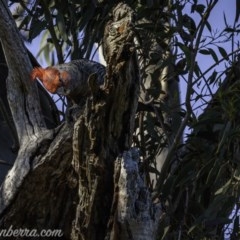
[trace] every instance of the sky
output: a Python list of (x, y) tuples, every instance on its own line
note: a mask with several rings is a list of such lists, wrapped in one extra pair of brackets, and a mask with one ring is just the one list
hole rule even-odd
[[(235, 17), (235, 1), (237, 0), (219, 0), (219, 1), (210, 16), (209, 21), (212, 27), (215, 31), (222, 29), (224, 26), (224, 21), (223, 14), (225, 13), (227, 20), (231, 26), (233, 24)], [(208, 56), (199, 54), (197, 60), (203, 71), (207, 69), (208, 67), (214, 63), (214, 62), (211, 56)], [(31, 44), (26, 44), (30, 51), (36, 56), (36, 55), (39, 50), (39, 39), (35, 39)], [(183, 82), (180, 87), (181, 87), (182, 100), (183, 100), (186, 93), (185, 90), (186, 87)], [(229, 43), (224, 45), (220, 45), (222, 46), (228, 51), (230, 51), (230, 47)], [(43, 67), (47, 66), (46, 62), (42, 61), (41, 62), (41, 58), (38, 58)], [(209, 31), (205, 29), (204, 33), (205, 35), (209, 35)], [(205, 0), (201, 0), (197, 2), (200, 4), (205, 2)], [(192, 17), (196, 19), (196, 21), (200, 18), (196, 15)], [(224, 67), (225, 66), (220, 66), (219, 65), (220, 69)], [(190, 12), (189, 9), (186, 11)], [(94, 59), (97, 60), (97, 58)]]
[[(219, 0), (217, 4), (210, 15), (209, 22), (215, 32), (222, 30), (225, 26), (224, 21), (224, 12), (229, 25), (233, 26), (235, 17), (235, 7), (236, 9), (235, 2), (237, 0)], [(214, 61), (211, 55), (207, 55), (197, 54), (197, 61), (202, 71), (203, 72), (211, 66), (214, 62)], [(26, 44), (30, 51), (36, 56), (40, 46), (39, 37), (30, 44)], [(186, 92), (186, 84), (184, 80), (180, 79), (181, 102), (184, 103)], [(196, 114), (199, 115), (203, 110), (205, 105), (201, 107), (203, 102), (200, 98), (194, 105), (194, 108), (196, 108)], [(220, 44), (219, 46), (223, 47), (227, 52), (231, 52), (231, 44), (227, 43), (228, 44)], [(214, 68), (220, 72), (225, 70), (224, 63)], [(196, 22), (199, 21), (199, 14), (194, 14), (196, 15), (191, 15)], [(38, 60), (43, 67), (47, 67), (47, 63), (38, 58)], [(204, 88), (204, 82), (196, 90), (200, 93)], [(209, 32), (206, 28), (202, 34), (206, 36), (209, 35)], [(213, 47), (220, 59), (221, 57), (218, 52), (217, 47)], [(204, 4), (206, 0), (200, 0), (197, 4)], [(217, 86), (211, 90), (214, 92), (217, 90)], [(186, 9), (186, 12), (190, 13), (190, 9)], [(94, 60), (98, 61), (98, 55)], [(209, 72), (208, 76), (210, 76), (212, 72)], [(206, 99), (209, 100), (209, 98)]]
[[(224, 18), (224, 14), (225, 12), (226, 19), (230, 26), (233, 26), (235, 17), (236, 8), (235, 3), (236, 5), (236, 0), (219, 0), (219, 1), (214, 9), (211, 14), (209, 20), (210, 26), (211, 24), (212, 29), (217, 32), (224, 28), (225, 28)], [(201, 67), (202, 71), (203, 71), (209, 68), (214, 62), (213, 58), (209, 55), (206, 55), (198, 54), (197, 59), (198, 62)], [(31, 45), (27, 43), (27, 46), (32, 53), (36, 56), (36, 55), (38, 51), (39, 41), (37, 38)], [(184, 81), (180, 81), (181, 97), (182, 102), (184, 102), (185, 97), (186, 93), (186, 85)], [(227, 44), (218, 45), (224, 48), (227, 52), (231, 52), (231, 44), (227, 43)], [(215, 68), (220, 71), (224, 71), (225, 67), (223, 63)], [(196, 112), (198, 116), (203, 110), (203, 108), (199, 108)], [(204, 35), (209, 35), (209, 33), (207, 29), (206, 28), (203, 34)], [(206, 1), (201, 0), (197, 2), (199, 3), (198, 4), (204, 3)], [(194, 18), (196, 21), (200, 19), (196, 15)], [(42, 62), (40, 63), (45, 67), (46, 67), (46, 63)], [(213, 92), (217, 90), (217, 86), (213, 89)], [(198, 90), (201, 91), (201, 84)], [(197, 103), (197, 104), (201, 105), (201, 102)], [(240, 23), (240, 18), (239, 20), (239, 25)], [(218, 56), (220, 57), (219, 53)], [(238, 40), (237, 37), (236, 40)]]
[[(219, 0), (219, 1), (211, 14), (209, 18), (209, 21), (212, 27), (212, 29), (219, 30), (223, 29), (225, 27), (224, 20), (224, 12), (228, 23), (232, 26), (233, 26), (235, 17), (235, 8), (236, 8), (235, 4), (236, 0)], [(199, 61), (201, 62), (203, 66), (205, 65), (206, 69), (210, 64), (214, 63), (213, 62), (211, 57), (207, 58), (206, 56), (200, 55)], [(227, 51), (231, 51), (231, 46), (228, 44), (224, 45), (220, 45), (223, 46), (226, 50)], [(208, 32), (206, 29), (205, 34), (208, 34)], [(200, 0), (199, 3), (204, 1)]]
[[(224, 17), (224, 12), (226, 17), (227, 22), (232, 28), (234, 23), (235, 15), (236, 8), (235, 3), (236, 0), (219, 0), (217, 4), (211, 13), (209, 18), (209, 22), (212, 28), (213, 32), (217, 33), (225, 28)], [(215, 63), (211, 55), (204, 55), (199, 53), (196, 60), (202, 71), (203, 72)], [(219, 53), (217, 46), (223, 47), (226, 51), (228, 53), (232, 51), (230, 43), (222, 43), (215, 46), (206, 46), (214, 49), (219, 59), (223, 58)], [(203, 101), (200, 99), (194, 103), (195, 114), (198, 116), (203, 111), (206, 106)], [(186, 95), (186, 90), (187, 86), (184, 80), (180, 79), (181, 102), (184, 103)], [(218, 71), (224, 71), (226, 68), (224, 61), (222, 64), (217, 65), (214, 69)], [(194, 89), (199, 93), (204, 89), (204, 93), (206, 88), (204, 87), (205, 83), (204, 82)], [(190, 15), (197, 23), (200, 19), (199, 14)], [(203, 32), (203, 36), (209, 36), (210, 34), (206, 27)], [(218, 86), (216, 86), (211, 89), (213, 93), (216, 91)], [(200, 0), (197, 4), (204, 4), (205, 2), (204, 0)], [(206, 76), (209, 77), (214, 72), (210, 71)], [(211, 98), (210, 96), (205, 98), (205, 100), (209, 100)], [(190, 9), (186, 9), (186, 12), (190, 13)], [(221, 79), (224, 80), (224, 77)], [(238, 40), (237, 38), (234, 40)]]
[[(224, 17), (224, 12), (228, 23), (231, 27), (235, 24), (234, 23), (236, 8), (235, 3), (236, 5), (236, 0), (219, 0), (216, 6), (213, 10), (209, 18), (209, 22), (213, 30), (217, 32), (225, 28)], [(210, 67), (210, 66), (215, 63), (211, 55), (206, 55), (198, 54), (197, 61), (202, 71), (204, 71)], [(39, 39), (35, 39), (31, 44), (27, 44), (27, 46), (32, 53), (36, 56), (39, 49)], [(186, 84), (184, 81), (180, 80), (181, 101), (184, 102), (185, 97), (186, 93)], [(196, 112), (197, 115), (201, 114), (204, 108), (203, 107), (197, 108), (202, 105), (201, 100), (195, 105), (197, 109)], [(224, 48), (227, 52), (231, 52), (231, 43), (226, 43), (224, 44), (220, 44), (219, 46)], [(224, 63), (220, 65), (215, 68), (220, 71), (224, 71), (225, 69)], [(202, 35), (209, 35), (209, 30), (205, 29)], [(199, 18), (196, 14), (192, 17), (198, 22)], [(205, 0), (199, 0), (197, 4), (205, 3)], [(48, 65), (44, 62), (39, 62), (45, 67)], [(201, 91), (202, 86), (201, 84), (197, 91)], [(217, 86), (212, 89), (214, 93), (217, 89)], [(190, 9), (187, 9), (187, 12), (190, 12)], [(239, 37), (237, 35), (236, 40), (237, 41)], [(240, 18), (238, 23), (240, 25)], [(221, 57), (218, 53), (219, 58)], [(214, 48), (215, 50), (218, 48)]]

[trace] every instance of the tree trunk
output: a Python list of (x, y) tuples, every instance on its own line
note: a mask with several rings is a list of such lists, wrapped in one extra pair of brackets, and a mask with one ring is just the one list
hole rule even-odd
[[(17, 131), (20, 145), (18, 156), (1, 187), (0, 192), (0, 229), (35, 229), (39, 232), (44, 229), (60, 229), (64, 235), (59, 239), (83, 239), (87, 240), (96, 239), (126, 239), (126, 235), (131, 239), (136, 234), (149, 237), (141, 239), (154, 239), (156, 226), (154, 219), (155, 214), (150, 214), (152, 207), (150, 196), (138, 172), (137, 162), (133, 163), (132, 158), (136, 159), (135, 150), (129, 150), (131, 146), (139, 92), (139, 73), (136, 55), (133, 48), (133, 33), (131, 27), (133, 19), (133, 12), (126, 4), (119, 4), (114, 8), (112, 17), (106, 25), (105, 42), (105, 53), (107, 61), (107, 71), (104, 88), (100, 89), (96, 82), (96, 75), (91, 75), (88, 81), (92, 93), (86, 100), (86, 104), (75, 113), (72, 121), (65, 122), (60, 126), (52, 130), (46, 129), (41, 115), (35, 86), (29, 81), (28, 77), (31, 67), (25, 49), (19, 36), (16, 27), (6, 6), (0, 1), (0, 35), (9, 70), (9, 76), (7, 80), (8, 99)], [(133, 196), (131, 192), (131, 186), (136, 186)], [(128, 166), (134, 173), (127, 174)], [(135, 224), (140, 223), (141, 229)], [(126, 157), (129, 153), (133, 157)], [(3, 31), (8, 36), (3, 36)], [(14, 57), (17, 52), (18, 58)]]
[[(113, 198), (113, 168), (116, 157), (131, 147), (134, 125), (135, 113), (137, 106), (139, 87), (139, 76), (136, 56), (131, 48), (133, 45), (133, 33), (131, 29), (132, 17), (133, 11), (124, 4), (119, 4), (113, 11), (113, 17), (106, 25), (105, 30), (104, 49), (107, 62), (107, 71), (104, 92), (100, 89), (89, 98), (83, 113), (76, 123), (73, 141), (73, 145), (77, 146), (74, 151), (73, 164), (79, 177), (79, 200), (74, 228), (72, 235), (73, 239), (104, 239), (106, 233), (106, 226), (109, 221), (110, 209)], [(112, 237), (108, 234), (107, 239), (117, 239)], [(110, 226), (109, 231), (114, 231), (109, 222)], [(89, 79), (91, 83), (95, 80)]]
[[(15, 126), (13, 121), (12, 116), (7, 97), (6, 80), (8, 76), (8, 69), (6, 61), (4, 55), (3, 50), (0, 44), (0, 137), (0, 164), (1, 168), (0, 175), (0, 184), (3, 182), (4, 178), (11, 167), (12, 167), (17, 155), (19, 149), (19, 145), (18, 138)], [(49, 129), (56, 127), (60, 122), (57, 108), (53, 100), (40, 83), (37, 82), (41, 111), (43, 115), (46, 126)], [(28, 52), (31, 62), (34, 67), (39, 67), (38, 63), (32, 55)]]
[(139, 149), (133, 148), (128, 151), (125, 151), (122, 156), (115, 161), (114, 176), (114, 197), (111, 211), (111, 215), (108, 227), (108, 237), (105, 239), (117, 239), (124, 240), (128, 239), (147, 240), (152, 240), (157, 239), (158, 220), (160, 219), (161, 209), (160, 204), (152, 204), (151, 196), (143, 180), (144, 178), (139, 173), (139, 164), (140, 160), (139, 155)]

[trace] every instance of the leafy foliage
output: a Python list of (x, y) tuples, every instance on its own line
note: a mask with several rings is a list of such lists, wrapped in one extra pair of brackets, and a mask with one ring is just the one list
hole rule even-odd
[[(209, 239), (224, 238), (224, 225), (228, 224), (232, 221), (228, 218), (232, 210), (234, 205), (238, 203), (239, 193), (239, 180), (238, 176), (240, 168), (239, 161), (239, 94), (240, 87), (239, 82), (220, 90), (214, 95), (214, 100), (204, 113), (200, 116), (196, 122), (192, 123), (191, 127), (193, 131), (188, 137), (186, 144), (186, 149), (181, 163), (174, 173), (167, 178), (166, 183), (162, 188), (161, 197), (165, 199), (171, 210), (168, 214), (172, 215), (172, 227), (179, 228), (180, 224), (183, 238), (203, 239), (207, 236)], [(169, 184), (171, 184), (171, 191), (175, 190), (169, 194)], [(227, 76), (231, 79), (233, 75)], [(235, 232), (231, 235), (239, 234)], [(174, 230), (170, 227), (169, 231)]]
[[(238, 65), (239, 44), (235, 38), (240, 31), (240, 26), (235, 22), (232, 27), (224, 14), (225, 28), (217, 32), (209, 21), (209, 17), (217, 4), (217, 0), (203, 1), (199, 2), (195, 0), (191, 1), (129, 1), (128, 3), (136, 12), (137, 23), (134, 27), (137, 43), (135, 47), (139, 56), (139, 63), (143, 86), (141, 92), (139, 108), (136, 118), (136, 132), (134, 138), (134, 143), (141, 151), (146, 178), (150, 188), (154, 191), (154, 195), (163, 205), (167, 217), (160, 224), (160, 238), (181, 236), (185, 239), (224, 238), (225, 227), (230, 223), (229, 216), (234, 206), (238, 210), (239, 194), (239, 136), (240, 132), (239, 115), (239, 75), (240, 69)], [(66, 1), (52, 0), (30, 1), (26, 3), (20, 0), (9, 1), (20, 30), (29, 42), (37, 38), (41, 39), (38, 52), (49, 65), (79, 58), (91, 58), (95, 49), (102, 44), (105, 23), (110, 18), (108, 14), (114, 5), (121, 1), (82, 1), (72, 0)], [(172, 80), (180, 82), (183, 91), (181, 107), (178, 103), (178, 92), (171, 87)], [(158, 169), (156, 163), (159, 156), (166, 148), (168, 153), (162, 168)], [(238, 237), (238, 217), (233, 218), (233, 228), (230, 233), (233, 237)], [(148, 173), (156, 173), (158, 182), (155, 190)], [(209, 61), (209, 66), (202, 66), (201, 61)], [(183, 143), (182, 138), (184, 131), (188, 132)], [(239, 15), (239, 9), (236, 13), (236, 22)], [(231, 50), (226, 50), (226, 43)], [(162, 87), (167, 83), (167, 88)]]

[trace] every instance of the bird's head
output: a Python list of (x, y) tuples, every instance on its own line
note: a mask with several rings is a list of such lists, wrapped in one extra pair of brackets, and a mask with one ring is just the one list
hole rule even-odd
[(53, 94), (57, 92), (57, 90), (61, 87), (67, 87), (68, 84), (70, 80), (70, 76), (68, 72), (64, 71), (61, 71), (61, 72), (57, 69), (53, 67), (48, 67), (44, 69), (40, 67), (37, 67), (33, 69), (30, 75), (32, 80), (34, 80), (37, 78), (41, 81), (46, 89)]

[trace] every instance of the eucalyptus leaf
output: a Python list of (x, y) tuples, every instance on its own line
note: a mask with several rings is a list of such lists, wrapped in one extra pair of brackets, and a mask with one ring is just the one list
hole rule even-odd
[(69, 40), (68, 39), (67, 31), (65, 23), (64, 18), (61, 12), (60, 11), (57, 13), (56, 20), (58, 28), (59, 31), (65, 42)]
[(226, 50), (222, 47), (218, 46), (218, 49), (223, 58), (226, 58), (224, 59), (229, 60), (228, 54), (227, 54)]

